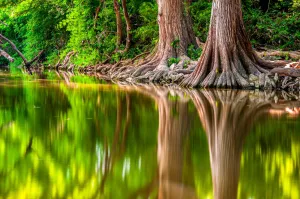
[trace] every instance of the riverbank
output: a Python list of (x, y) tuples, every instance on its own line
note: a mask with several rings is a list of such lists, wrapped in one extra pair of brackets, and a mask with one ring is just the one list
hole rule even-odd
[[(102, 63), (91, 66), (83, 67), (76, 67), (71, 61), (72, 56), (77, 54), (72, 52), (68, 54), (62, 62), (59, 61), (54, 67), (43, 67), (57, 70), (70, 71), (78, 70), (80, 73), (88, 75), (96, 75), (100, 78), (114, 82), (122, 82), (122, 84), (133, 84), (137, 83), (145, 84), (168, 85), (176, 84), (180, 85), (181, 81), (189, 76), (194, 70), (198, 62), (185, 57), (177, 63), (174, 63), (168, 67), (164, 67), (152, 70), (152, 68), (144, 68), (140, 72), (141, 67), (137, 67), (146, 60), (150, 53), (144, 53), (130, 60), (122, 60), (115, 64), (111, 64), (106, 61)], [(246, 78), (250, 85), (242, 89), (280, 90), (300, 91), (300, 62), (295, 62), (295, 60), (300, 59), (300, 51), (279, 51), (263, 49), (257, 49), (256, 51), (259, 56), (265, 60), (273, 62), (279, 61), (287, 64), (284, 67), (272, 69), (267, 73), (263, 73), (255, 75), (251, 74)], [(226, 88), (240, 88), (235, 86), (234, 86)], [(138, 71), (139, 75), (135, 75)]]

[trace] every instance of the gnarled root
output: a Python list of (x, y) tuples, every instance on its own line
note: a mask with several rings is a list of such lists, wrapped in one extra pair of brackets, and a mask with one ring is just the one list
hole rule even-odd
[(248, 75), (252, 73), (258, 75), (262, 73), (267, 71), (258, 66), (258, 65), (249, 58), (241, 47), (236, 50), (232, 52), (228, 51), (224, 46), (215, 44), (215, 48), (213, 50), (212, 42), (206, 45), (204, 49), (204, 53), (201, 57), (197, 66), (193, 73), (183, 80), (180, 85), (182, 86), (191, 87), (201, 86), (202, 87), (215, 87), (232, 88), (236, 88), (240, 87), (245, 88), (249, 87), (250, 85), (248, 81)]
[(275, 68), (273, 69), (269, 72), (276, 74), (274, 73), (279, 73), (277, 74), (287, 76), (294, 77), (300, 77), (300, 69), (296, 68)]
[[(150, 54), (143, 62), (138, 64), (138, 66), (128, 65), (124, 66), (122, 62), (119, 62), (113, 66), (109, 65), (104, 65), (97, 66), (97, 72), (101, 73), (101, 75), (105, 75), (109, 77), (113, 81), (118, 81), (116, 82), (125, 81), (132, 83), (136, 83), (140, 82), (147, 83), (154, 83), (165, 84), (177, 82), (181, 81), (186, 75), (191, 73), (195, 67), (197, 63), (186, 56), (181, 56), (178, 64), (174, 64), (170, 67), (167, 66), (168, 60), (172, 56), (166, 52), (162, 53), (158, 53), (158, 52)], [(127, 62), (126, 63), (132, 64), (132, 62)]]
[(181, 86), (190, 87), (195, 87), (199, 86), (204, 87), (211, 87), (234, 88), (246, 88), (254, 86), (253, 84), (250, 84), (249, 75), (252, 74), (258, 77), (262, 74), (265, 74), (269, 72), (269, 70), (275, 67), (283, 67), (288, 63), (284, 61), (274, 62), (270, 62), (260, 59), (255, 53), (252, 49), (247, 49), (242, 43), (238, 42), (236, 49), (231, 50), (222, 44), (214, 43), (210, 39), (205, 47), (203, 54), (200, 59), (197, 66), (193, 73), (183, 80), (180, 84)]

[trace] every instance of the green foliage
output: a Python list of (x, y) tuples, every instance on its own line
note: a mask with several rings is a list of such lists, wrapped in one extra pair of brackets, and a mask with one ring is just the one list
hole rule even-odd
[[(258, 0), (243, 0), (243, 8), (244, 20), (246, 27), (246, 29), (254, 46), (268, 46), (271, 48), (280, 48), (286, 50), (298, 50), (300, 47), (300, 12), (299, 0), (270, 0), (270, 6), (267, 12), (264, 12), (260, 9)], [(206, 39), (209, 27), (211, 10), (211, 2), (203, 1), (196, 1), (191, 6), (191, 14), (194, 24), (194, 30), (198, 38), (204, 42)]]
[(180, 58), (178, 58), (172, 57), (168, 59), (168, 67), (169, 67), (173, 64), (178, 64), (180, 62)]
[(292, 1), (279, 1), (276, 3), (270, 5), (273, 5), (269, 8), (268, 12), (264, 12), (259, 9), (250, 9), (245, 6), (244, 19), (247, 31), (251, 39), (252, 44), (255, 46), (262, 46), (260, 45), (269, 46), (272, 48), (280, 48), (286, 50), (296, 50), (300, 48), (300, 12), (297, 12), (291, 5)]
[[(125, 47), (126, 26), (121, 3), (119, 1), (122, 20), (123, 40), (119, 51), (115, 51), (116, 47), (116, 21), (113, 6), (113, 0), (102, 1), (96, 0), (46, 0), (16, 0), (12, 1), (0, 0), (0, 32), (12, 40), (25, 55), (29, 59), (33, 58), (40, 50), (45, 50), (45, 54), (40, 60), (46, 64), (55, 64), (59, 59), (62, 60), (71, 51), (77, 52), (76, 56), (73, 56), (71, 61), (78, 67), (99, 63), (110, 58), (111, 64), (124, 59), (132, 58), (139, 54), (153, 49), (158, 40), (158, 33), (157, 14), (158, 10), (156, 1), (152, 0), (135, 0), (127, 1), (127, 6), (132, 26), (132, 37), (131, 48), (126, 52), (121, 52)], [(261, 11), (258, 0), (243, 0), (244, 19), (247, 31), (254, 46), (268, 46), (271, 48), (280, 48), (286, 50), (298, 50), (300, 46), (300, 5), (299, 0), (270, 0), (270, 4), (269, 9), (265, 12)], [(201, 1), (193, 1), (189, 9), (194, 24), (193, 28), (197, 37), (203, 42), (205, 42), (209, 27), (212, 1), (199, 0)], [(12, 66), (18, 66), (23, 62), (11, 49), (9, 45), (3, 43), (2, 47), (16, 59)], [(198, 59), (202, 51), (189, 46), (188, 55), (194, 60)], [(179, 41), (177, 38), (171, 44), (174, 49), (178, 49)], [(0, 58), (0, 65), (6, 65), (9, 63), (4, 58)], [(96, 9), (100, 10), (96, 18)]]
[(193, 28), (196, 35), (202, 42), (206, 41), (207, 35), (209, 28), (210, 19), (211, 11), (211, 2), (202, 0), (201, 1), (197, 1), (192, 3), (191, 6), (190, 11), (193, 22)]
[(188, 67), (190, 63), (190, 61), (184, 61), (183, 69), (184, 67), (184, 69), (188, 68)]
[(202, 53), (202, 49), (200, 48), (195, 48), (195, 47), (194, 45), (190, 45), (188, 48), (187, 54), (192, 60), (196, 60), (200, 57)]
[(179, 48), (179, 44), (180, 40), (179, 39), (175, 39), (175, 40), (171, 42), (171, 44), (172, 48), (176, 49)]
[(146, 50), (148, 50), (153, 47), (157, 43), (158, 39), (158, 33), (157, 14), (158, 10), (156, 2), (152, 1), (146, 1), (142, 3), (141, 4), (138, 10), (138, 16), (139, 16), (138, 20), (139, 24), (143, 24), (135, 27), (137, 28), (133, 31), (134, 35), (134, 39), (141, 45), (141, 49)]

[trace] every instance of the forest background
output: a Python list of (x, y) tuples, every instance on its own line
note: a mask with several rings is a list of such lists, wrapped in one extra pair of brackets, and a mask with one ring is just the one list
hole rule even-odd
[[(92, 65), (108, 60), (112, 64), (124, 59), (129, 59), (146, 52), (150, 52), (158, 41), (157, 4), (154, 0), (70, 0), (0, 0), (0, 33), (11, 39), (25, 56), (31, 59), (44, 49), (43, 54), (39, 61), (44, 64), (55, 65), (59, 60), (63, 60), (69, 52), (75, 52), (70, 61), (77, 67)], [(247, 32), (255, 49), (264, 48), (288, 51), (300, 49), (300, 0), (242, 0), (244, 20)], [(209, 27), (212, 2), (207, 0), (191, 1), (190, 10), (194, 32), (201, 42), (205, 42)], [(1, 43), (2, 48), (16, 59), (10, 66), (18, 66), (22, 62), (8, 44)], [(196, 49), (192, 44), (188, 49), (189, 57), (196, 60), (201, 56), (202, 48)], [(119, 10), (121, 21), (119, 28), (121, 27), (121, 38), (117, 33), (116, 6)], [(0, 65), (7, 65), (10, 63), (4, 57), (0, 57)], [(129, 32), (126, 24), (126, 8), (131, 25)], [(130, 32), (130, 47), (126, 49), (126, 39)]]

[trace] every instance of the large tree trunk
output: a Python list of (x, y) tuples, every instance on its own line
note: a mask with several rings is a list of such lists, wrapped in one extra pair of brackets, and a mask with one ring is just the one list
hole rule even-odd
[(268, 69), (278, 66), (285, 65), (282, 62), (274, 63), (264, 61), (257, 56), (253, 50), (249, 39), (245, 30), (242, 15), (241, 0), (214, 0), (213, 3), (209, 34), (201, 57), (193, 73), (181, 83), (184, 86), (222, 87), (244, 87), (242, 88), (249, 87), (248, 78), (249, 74), (259, 75), (268, 72)]
[(121, 44), (122, 40), (122, 21), (120, 13), (120, 7), (118, 1), (119, 0), (114, 0), (114, 9), (116, 17), (117, 33), (117, 37), (116, 50), (118, 50)]
[(134, 77), (142, 75), (149, 71), (156, 69), (167, 69), (168, 59), (173, 57), (175, 58), (179, 58), (183, 61), (187, 59), (187, 49), (190, 44), (197, 46), (196, 39), (192, 28), (191, 19), (188, 13), (188, 8), (189, 4), (183, 0), (157, 0), (158, 6), (158, 13), (159, 35), (159, 41), (156, 50), (147, 58), (145, 62), (141, 64), (139, 69), (135, 71), (133, 75)]
[[(191, 45), (198, 46), (192, 27), (192, 21), (189, 14), (189, 7), (192, 0), (157, 0), (158, 8), (159, 41), (152, 53), (145, 58), (142, 62), (137, 63), (138, 67), (125, 66), (119, 67), (119, 63), (111, 67), (100, 67), (97, 70), (102, 72), (102, 74), (109, 75), (111, 79), (115, 79), (131, 81), (143, 81), (158, 82), (164, 78), (168, 79), (171, 77), (172, 81), (176, 81), (171, 76), (173, 71), (175, 74), (182, 73), (178, 71), (188, 66), (188, 71), (186, 70), (179, 76), (176, 76), (177, 79), (183, 76), (183, 73), (186, 72), (191, 73), (196, 64), (189, 59), (187, 55), (188, 46)], [(179, 58), (179, 63), (175, 64), (177, 67), (168, 68), (168, 60), (171, 58)], [(129, 30), (128, 24), (127, 22), (127, 29)], [(127, 45), (130, 44), (128, 39)], [(131, 32), (128, 30), (127, 34)]]
[[(167, 65), (167, 60), (171, 57), (179, 57), (187, 55), (187, 49), (190, 44), (195, 44), (193, 45), (197, 46), (195, 36), (192, 29), (192, 26), (189, 15), (187, 15), (187, 11), (184, 5), (182, 0), (158, 0), (158, 13), (159, 35), (159, 42), (158, 47), (157, 54), (160, 58), (160, 65), (163, 66)], [(178, 44), (175, 42), (178, 41)]]

